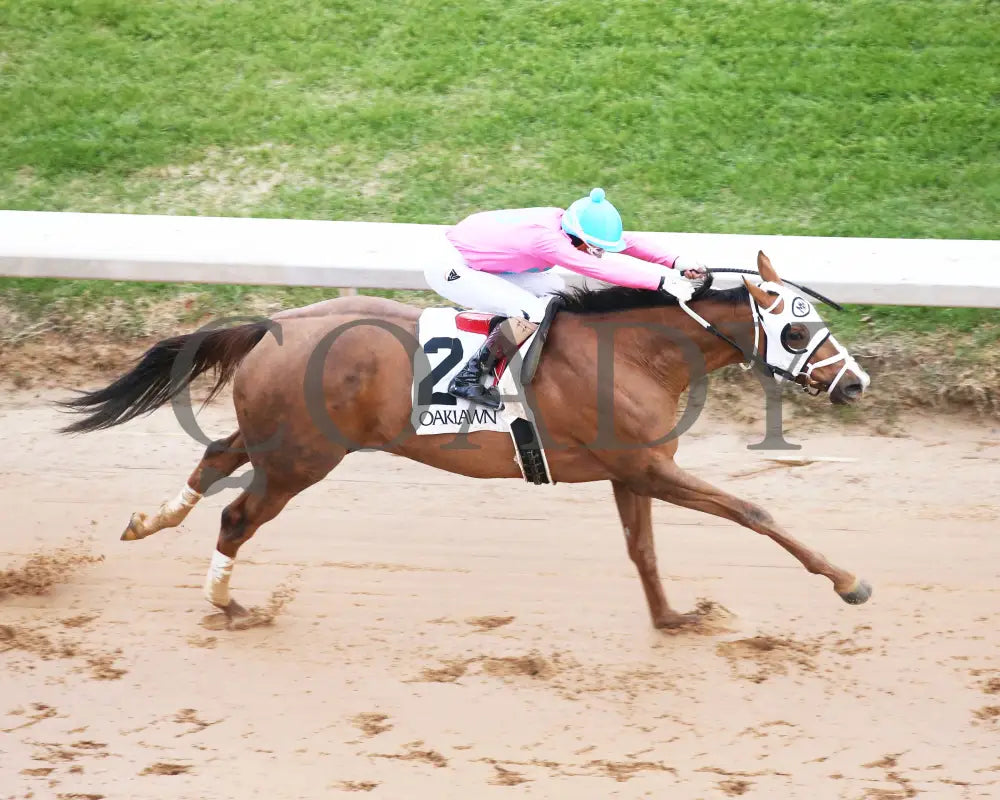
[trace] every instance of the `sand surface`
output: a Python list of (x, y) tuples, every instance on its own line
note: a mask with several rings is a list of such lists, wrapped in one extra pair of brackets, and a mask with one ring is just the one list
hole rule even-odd
[[(653, 513), (667, 597), (681, 611), (710, 600), (712, 627), (673, 636), (651, 628), (637, 575), (627, 558), (609, 485), (530, 487), (520, 482), (468, 480), (380, 454), (357, 454), (295, 501), (242, 549), (233, 578), (234, 597), (258, 608), (257, 625), (234, 631), (219, 625), (200, 589), (230, 489), (205, 498), (181, 527), (132, 544), (117, 540), (132, 511), (151, 511), (176, 492), (202, 452), (166, 411), (113, 430), (70, 439), (53, 433), (60, 419), (45, 395), (7, 394), (0, 413), (0, 798), (324, 798), (353, 795), (396, 800), (513, 797), (546, 798), (996, 798), (1000, 796), (1000, 440), (997, 430), (934, 419), (914, 420), (903, 437), (838, 430), (799, 432), (800, 456), (857, 459), (782, 466), (746, 449), (760, 429), (703, 420), (683, 440), (677, 461), (720, 487), (762, 504), (802, 540), (873, 582), (874, 598), (859, 608), (843, 604), (824, 579), (811, 576), (774, 543), (726, 521), (656, 502)], [(211, 436), (229, 432), (232, 411), (221, 401), (201, 415)]]

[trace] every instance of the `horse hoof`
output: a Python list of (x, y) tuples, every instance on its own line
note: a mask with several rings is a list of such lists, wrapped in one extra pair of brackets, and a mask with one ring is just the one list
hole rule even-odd
[(848, 604), (859, 605), (865, 603), (871, 596), (873, 591), (871, 585), (865, 580), (858, 578), (852, 587), (847, 591), (838, 593), (843, 600)]
[(678, 614), (661, 618), (654, 621), (654, 627), (661, 630), (677, 630), (698, 625), (701, 621), (701, 616), (697, 614)]
[(234, 600), (231, 600), (225, 607), (219, 606), (219, 607), (230, 620), (249, 616), (249, 612), (240, 604)]
[(120, 538), (121, 541), (133, 541), (141, 539), (145, 537), (139, 533), (139, 526), (137, 523), (141, 524), (142, 520), (138, 513), (133, 513), (130, 518), (128, 525)]

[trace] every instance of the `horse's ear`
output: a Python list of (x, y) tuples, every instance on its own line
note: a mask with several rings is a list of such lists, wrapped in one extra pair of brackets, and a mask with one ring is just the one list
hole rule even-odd
[(750, 282), (746, 277), (743, 277), (743, 281), (747, 289), (756, 302), (760, 307), (765, 309), (771, 306), (773, 302), (773, 298), (766, 292), (755, 284)]
[(758, 272), (764, 280), (779, 284), (783, 283), (774, 269), (768, 257), (761, 251), (759, 251), (757, 257)]

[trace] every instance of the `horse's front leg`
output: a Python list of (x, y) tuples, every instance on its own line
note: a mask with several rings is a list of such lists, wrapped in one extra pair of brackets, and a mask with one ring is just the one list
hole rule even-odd
[(812, 550), (794, 538), (778, 525), (767, 511), (756, 505), (728, 494), (688, 473), (676, 465), (671, 458), (661, 456), (646, 468), (641, 479), (629, 484), (632, 489), (671, 503), (726, 518), (772, 539), (799, 560), (808, 572), (827, 577), (843, 600), (851, 604), (861, 604), (869, 599), (873, 590), (868, 583), (849, 572), (830, 563), (823, 555)]
[(671, 609), (665, 595), (658, 572), (652, 526), (651, 497), (638, 495), (620, 481), (612, 481), (615, 499), (622, 525), (629, 556), (637, 568), (654, 626), (658, 628), (675, 628), (696, 621), (698, 615), (683, 615)]

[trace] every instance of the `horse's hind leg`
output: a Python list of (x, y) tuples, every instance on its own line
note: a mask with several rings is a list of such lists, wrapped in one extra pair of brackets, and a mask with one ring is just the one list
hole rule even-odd
[(134, 513), (120, 539), (127, 541), (142, 539), (160, 530), (179, 525), (202, 496), (205, 491), (218, 480), (231, 474), (249, 461), (242, 434), (239, 430), (226, 438), (209, 443), (204, 455), (182, 489), (174, 499), (164, 502), (154, 514)]
[(346, 450), (335, 447), (321, 454), (307, 452), (306, 448), (295, 449), (289, 443), (288, 448), (297, 455), (276, 452), (254, 459), (254, 479), (250, 486), (222, 511), (219, 534), (206, 577), (204, 591), (206, 599), (231, 617), (247, 613), (230, 597), (230, 582), (236, 557), (240, 547), (252, 537), (260, 526), (276, 517), (293, 497), (324, 478), (346, 456)]
[(247, 613), (240, 605), (231, 599), (229, 585), (236, 556), (240, 547), (251, 538), (259, 527), (277, 516), (289, 500), (306, 487), (301, 483), (297, 483), (294, 488), (275, 485), (274, 480), (265, 480), (262, 488), (251, 486), (224, 509), (222, 513), (220, 532), (207, 574), (204, 589), (207, 600), (231, 616), (237, 616)]
[(694, 620), (696, 615), (684, 615), (672, 610), (665, 596), (658, 570), (652, 526), (651, 497), (636, 494), (620, 482), (612, 481), (613, 490), (626, 541), (629, 556), (637, 568), (654, 626), (658, 628), (671, 628), (681, 626)]

